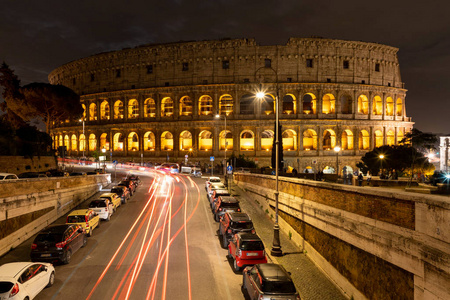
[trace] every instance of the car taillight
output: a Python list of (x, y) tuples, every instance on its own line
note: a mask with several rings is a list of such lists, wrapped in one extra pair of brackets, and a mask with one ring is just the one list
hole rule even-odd
[(242, 254), (242, 252), (240, 248), (237, 253), (237, 256), (241, 256)]
[(66, 241), (62, 241), (64, 242), (56, 243), (55, 247), (56, 245), (56, 248), (62, 249), (66, 244)]
[(108, 212), (108, 209), (109, 208), (105, 207), (105, 212)]
[(217, 209), (220, 211), (222, 211), (222, 208)]
[(241, 211), (238, 207), (237, 211), (240, 212)]
[(230, 229), (229, 228), (227, 232), (230, 234), (232, 233), (232, 230)]
[(255, 234), (256, 232), (253, 228), (251, 232), (253, 234)]
[(37, 248), (37, 244), (33, 243), (32, 242), (31, 249), (34, 250)]
[(301, 300), (300, 296), (298, 295), (296, 295), (296, 300)]
[(19, 293), (19, 287), (17, 283), (13, 286), (13, 287), (10, 293), (9, 297), (12, 297)]

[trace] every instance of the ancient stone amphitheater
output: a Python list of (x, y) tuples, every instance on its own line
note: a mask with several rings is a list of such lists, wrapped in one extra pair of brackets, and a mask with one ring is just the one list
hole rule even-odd
[[(275, 107), (277, 102), (281, 127), (285, 164), (301, 171), (308, 169), (334, 172), (338, 163), (340, 168), (356, 169), (355, 165), (362, 155), (375, 147), (387, 144), (397, 144), (414, 125), (406, 114), (405, 101), (406, 91), (402, 82), (397, 54), (398, 48), (374, 43), (316, 38), (292, 38), (284, 45), (261, 46), (254, 39), (236, 39), (147, 45), (94, 55), (65, 64), (51, 72), (48, 80), (53, 84), (64, 84), (80, 94), (85, 113), (84, 120), (71, 120), (55, 125), (51, 131), (55, 146), (66, 146), (70, 156), (90, 155), (94, 151), (105, 149), (107, 158), (128, 161), (183, 161), (187, 155), (189, 162), (209, 163), (211, 155), (215, 157), (215, 163), (220, 163), (224, 157), (243, 155), (253, 160), (261, 167), (269, 165), (274, 134)], [(254, 95), (261, 90), (266, 92), (265, 98), (259, 99)], [(339, 152), (333, 151), (336, 146), (341, 147)]]

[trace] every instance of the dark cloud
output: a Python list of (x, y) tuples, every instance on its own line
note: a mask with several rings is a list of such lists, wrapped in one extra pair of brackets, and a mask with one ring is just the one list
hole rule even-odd
[(327, 38), (368, 41), (399, 47), (400, 73), (407, 89), (407, 114), (411, 116), (420, 130), (437, 132), (450, 133), (450, 108), (447, 98), (450, 93), (449, 77), (447, 69), (450, 65), (450, 23), (447, 16), (450, 2), (441, 2), (437, 6), (427, 2), (399, 0), (369, 2), (352, 0), (337, 1), (261, 0), (231, 0), (193, 1), (179, 0), (161, 1), (115, 0), (45, 1), (23, 0), (9, 2), (0, 9), (0, 59), (10, 64), (25, 84), (34, 81), (47, 81), (47, 75), (55, 68), (70, 61), (98, 53), (152, 43), (228, 38), (255, 38), (259, 44), (283, 44), (291, 37), (321, 36)]

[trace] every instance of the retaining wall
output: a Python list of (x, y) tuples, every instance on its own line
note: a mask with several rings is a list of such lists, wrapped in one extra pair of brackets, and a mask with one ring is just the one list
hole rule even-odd
[[(357, 299), (450, 299), (450, 198), (441, 196), (417, 194), (380, 188), (366, 187), (358, 187), (299, 179), (280, 177), (279, 182), (279, 206), (280, 226), (287, 234), (291, 233), (294, 240), (311, 258), (329, 276), (349, 295)], [(235, 174), (233, 179), (262, 205), (274, 207), (275, 176), (251, 174)]]

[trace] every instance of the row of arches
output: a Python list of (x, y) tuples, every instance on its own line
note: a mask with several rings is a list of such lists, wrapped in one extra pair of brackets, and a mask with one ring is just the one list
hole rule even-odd
[[(155, 118), (158, 114), (162, 117), (169, 117), (174, 115), (176, 110), (180, 116), (190, 116), (194, 115), (205, 116), (213, 115), (217, 112), (222, 115), (237, 113), (234, 105), (238, 105), (239, 115), (250, 115), (258, 113), (269, 115), (275, 113), (275, 98), (272, 94), (268, 94), (263, 101), (258, 101), (253, 94), (244, 94), (236, 104), (231, 94), (224, 94), (219, 97), (217, 110), (214, 106), (214, 102), (212, 97), (208, 95), (203, 95), (198, 98), (197, 103), (188, 95), (182, 96), (177, 103), (170, 97), (162, 97), (159, 108), (154, 98), (146, 98), (141, 105), (137, 99), (131, 99), (127, 101), (117, 100), (110, 101), (104, 100), (98, 104), (94, 102), (83, 105), (85, 119), (91, 121), (100, 120), (120, 119)], [(342, 95), (338, 101), (332, 93), (325, 94), (319, 103), (315, 93), (305, 93), (301, 102), (301, 112), (305, 114), (334, 114), (338, 113), (351, 114), (355, 113), (366, 115), (370, 113), (374, 115), (403, 116), (403, 101), (400, 97), (394, 102), (393, 98), (389, 96), (384, 100), (376, 94), (371, 101), (365, 94), (358, 95), (356, 109), (351, 95)], [(287, 94), (280, 100), (280, 113), (289, 115), (298, 113), (296, 97), (292, 94)], [(174, 110), (177, 104), (179, 109)]]
[[(202, 130), (195, 139), (191, 131), (185, 129), (176, 137), (171, 131), (164, 131), (157, 137), (153, 131), (148, 131), (143, 134), (141, 140), (138, 133), (133, 131), (127, 134), (119, 132), (113, 134), (111, 139), (107, 132), (96, 136), (93, 132), (86, 137), (83, 133), (78, 136), (75, 134), (53, 135), (55, 149), (59, 146), (66, 146), (69, 151), (96, 151), (102, 149), (116, 151), (153, 151), (157, 150), (166, 151), (180, 150), (185, 151), (213, 151), (213, 133), (208, 130)], [(317, 132), (312, 129), (307, 129), (302, 132), (301, 141), (301, 150), (307, 151), (318, 150), (330, 151), (339, 144), (342, 150), (370, 150), (371, 146), (369, 131), (364, 129), (359, 131), (356, 137), (350, 129), (343, 130), (339, 138), (333, 129), (324, 130), (321, 140), (321, 149), (319, 149), (319, 141)], [(234, 139), (233, 133), (228, 130), (221, 131), (218, 136), (218, 149), (222, 151), (231, 151), (235, 150), (246, 151), (254, 151), (259, 141), (259, 149), (267, 151), (272, 150), (274, 135), (273, 130), (263, 130), (258, 141), (254, 132), (247, 129), (240, 132), (237, 139)], [(386, 131), (386, 141), (382, 130), (374, 130), (373, 147), (379, 147), (385, 144), (390, 145), (398, 144), (404, 138), (403, 130), (398, 130), (396, 135), (393, 130)], [(282, 131), (282, 143), (284, 152), (299, 150), (297, 131), (290, 129)], [(175, 149), (174, 139), (178, 139), (178, 149)], [(233, 146), (237, 142), (237, 147)]]

